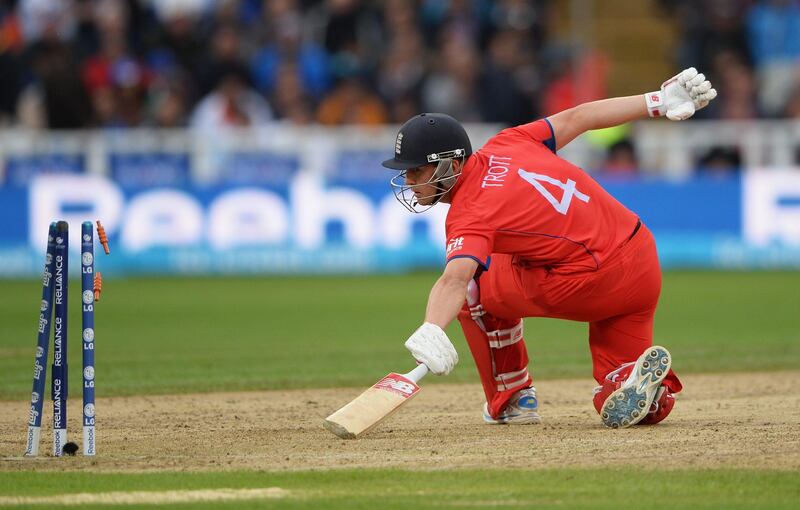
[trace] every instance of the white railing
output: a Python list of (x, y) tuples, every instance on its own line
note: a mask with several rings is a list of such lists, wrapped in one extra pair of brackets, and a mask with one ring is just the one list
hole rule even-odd
[[(331, 158), (341, 151), (381, 151), (390, 156), (398, 126), (390, 126), (372, 129), (351, 127), (341, 128), (302, 127), (277, 125), (268, 128), (199, 133), (186, 130), (133, 129), (129, 130), (65, 132), (0, 129), (0, 183), (8, 158), (48, 154), (83, 155), (87, 173), (102, 175), (108, 174), (108, 155), (113, 154), (138, 153), (171, 153), (188, 155), (193, 179), (199, 183), (213, 181), (220, 155), (233, 150), (297, 155), (300, 159), (300, 166), (306, 170), (323, 172), (331, 163)], [(643, 172), (681, 178), (692, 173), (698, 160), (713, 147), (738, 147), (745, 168), (780, 168), (797, 167), (800, 154), (800, 121), (689, 121), (677, 123), (660, 120), (634, 123), (632, 127), (631, 136)], [(592, 143), (587, 136), (582, 136), (560, 151), (561, 156), (590, 171), (601, 163), (605, 156), (605, 148)], [(501, 126), (480, 124), (467, 126), (474, 146), (479, 147), (491, 136), (499, 130)]]
[[(714, 147), (736, 147), (740, 152), (743, 168), (784, 168), (800, 166), (800, 121), (695, 121), (673, 122), (661, 120), (634, 123), (631, 135), (642, 171), (648, 173), (656, 173), (678, 178), (690, 175), (696, 167), (698, 160)], [(585, 135), (563, 149), (561, 155), (579, 166), (591, 169), (604, 158), (604, 149), (591, 144)]]

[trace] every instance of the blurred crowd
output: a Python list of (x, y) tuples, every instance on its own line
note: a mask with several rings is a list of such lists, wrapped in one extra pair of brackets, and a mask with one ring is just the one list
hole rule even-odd
[[(477, 121), (516, 124), (547, 114), (555, 107), (569, 106), (572, 99), (569, 50), (562, 50), (548, 32), (555, 0), (1, 0), (0, 5), (0, 125), (64, 129), (91, 127), (112, 128), (141, 126), (214, 128), (222, 126), (260, 125), (281, 120), (297, 124), (377, 124), (401, 122), (419, 111), (445, 111), (466, 122)], [(706, 71), (720, 91), (720, 98), (701, 114), (706, 118), (800, 117), (800, 0), (660, 0), (663, 16), (672, 16), (682, 33), (674, 67), (696, 66)]]
[(661, 0), (664, 7), (673, 13), (682, 32), (677, 57), (679, 67), (694, 65), (713, 77), (713, 82), (720, 93), (719, 98), (700, 114), (704, 117), (725, 119), (770, 118), (800, 118), (800, 0)]
[(8, 0), (0, 2), (0, 123), (63, 129), (90, 127), (178, 126), (205, 127), (259, 125), (280, 120), (298, 124), (382, 124), (402, 121), (421, 110), (447, 111), (463, 121), (524, 122), (536, 115), (546, 71), (539, 66), (548, 9), (547, 0), (472, 1), (468, 0), (70, 0)]

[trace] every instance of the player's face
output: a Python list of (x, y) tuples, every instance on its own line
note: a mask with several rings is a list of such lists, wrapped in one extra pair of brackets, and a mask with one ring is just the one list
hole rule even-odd
[(433, 184), (429, 184), (430, 181), (436, 168), (436, 164), (431, 164), (407, 170), (405, 176), (405, 185), (411, 187), (417, 201), (421, 205), (430, 205), (436, 200), (439, 189)]

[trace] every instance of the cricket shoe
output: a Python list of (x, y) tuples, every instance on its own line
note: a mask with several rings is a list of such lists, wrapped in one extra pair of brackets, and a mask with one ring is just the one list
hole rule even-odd
[(630, 374), (620, 387), (606, 398), (600, 413), (603, 424), (612, 428), (626, 428), (637, 423), (646, 417), (662, 383), (671, 368), (671, 355), (664, 347), (654, 346), (647, 349), (637, 360)]
[(541, 422), (541, 418), (538, 412), (538, 401), (535, 388), (531, 387), (520, 390), (515, 393), (508, 403), (500, 416), (493, 418), (489, 413), (488, 408), (488, 404), (484, 402), (483, 411), (483, 418), (486, 423), (493, 424), (537, 424)]

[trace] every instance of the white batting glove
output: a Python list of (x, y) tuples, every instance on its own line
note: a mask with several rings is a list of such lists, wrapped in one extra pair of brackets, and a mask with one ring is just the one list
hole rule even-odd
[(458, 355), (453, 345), (443, 330), (437, 325), (426, 322), (413, 333), (405, 343), (405, 347), (409, 350), (416, 360), (426, 365), (432, 374), (439, 375), (446, 375), (450, 373), (458, 361)]
[(665, 116), (669, 119), (675, 121), (685, 120), (693, 115), (698, 110), (703, 108), (717, 96), (717, 92), (703, 74), (693, 67), (684, 70), (677, 75), (664, 82), (661, 86), (661, 90), (645, 94), (648, 112), (651, 117)]

